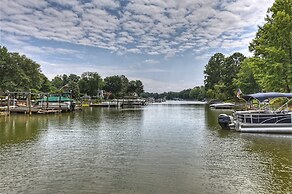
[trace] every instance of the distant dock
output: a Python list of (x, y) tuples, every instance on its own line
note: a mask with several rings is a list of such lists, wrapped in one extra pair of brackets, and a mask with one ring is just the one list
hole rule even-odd
[(147, 104), (146, 101), (147, 100), (139, 99), (115, 99), (111, 101), (102, 102), (97, 104), (91, 104), (88, 106), (93, 107), (115, 107), (119, 108), (135, 106), (143, 106)]

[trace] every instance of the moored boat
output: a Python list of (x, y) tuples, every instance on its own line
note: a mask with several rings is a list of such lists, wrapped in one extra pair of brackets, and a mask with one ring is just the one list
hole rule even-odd
[[(292, 93), (277, 93), (271, 92), (269, 93), (259, 93), (246, 95), (241, 97), (248, 102), (251, 102), (252, 100), (256, 100), (260, 103), (267, 103), (267, 105), (260, 108), (256, 110), (238, 111), (234, 112), (233, 116), (222, 114), (219, 115), (218, 120), (219, 125), (224, 129), (233, 129), (240, 132), (261, 133), (292, 133), (292, 111), (288, 109), (288, 103), (292, 101)], [(275, 110), (271, 110), (269, 103), (271, 99), (282, 98), (288, 99), (285, 104)]]
[(215, 109), (232, 109), (236, 106), (235, 105), (234, 103), (213, 103), (215, 104), (211, 104), (210, 107), (210, 108)]

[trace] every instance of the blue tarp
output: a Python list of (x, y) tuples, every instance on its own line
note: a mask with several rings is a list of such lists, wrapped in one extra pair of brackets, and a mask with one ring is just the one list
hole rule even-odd
[(255, 99), (261, 102), (267, 99), (279, 98), (281, 97), (288, 98), (292, 98), (292, 93), (280, 93), (274, 92), (270, 92), (268, 93), (260, 93), (250, 94), (242, 96), (242, 98), (246, 100), (246, 101), (250, 101), (254, 99)]

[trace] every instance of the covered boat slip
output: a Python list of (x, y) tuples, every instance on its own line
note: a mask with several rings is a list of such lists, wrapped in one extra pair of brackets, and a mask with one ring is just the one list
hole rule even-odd
[(7, 106), (3, 107), (3, 111), (7, 112), (8, 114), (13, 113), (23, 113), (28, 114), (35, 113), (42, 114), (57, 113), (70, 111), (74, 111), (75, 109), (75, 103), (72, 99), (68, 97), (69, 94), (65, 93), (59, 94), (41, 93), (23, 92), (6, 92), (5, 95), (5, 99), (6, 105)]

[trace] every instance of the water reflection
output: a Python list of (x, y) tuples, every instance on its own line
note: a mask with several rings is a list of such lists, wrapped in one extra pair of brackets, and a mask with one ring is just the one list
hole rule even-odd
[(30, 117), (26, 115), (14, 115), (10, 116), (0, 117), (0, 146), (2, 146), (6, 144), (15, 144), (27, 141), (37, 140), (36, 139), (40, 129), (44, 129), (48, 127), (48, 118), (46, 117), (40, 117), (36, 116)]
[(264, 181), (265, 179), (265, 184), (263, 184), (268, 193), (272, 193), (276, 190), (286, 192), (292, 192), (292, 135), (260, 134), (240, 134), (240, 138), (245, 140), (244, 148), (246, 152), (253, 156), (256, 155), (260, 156), (261, 170), (261, 176)]
[(256, 134), (242, 134), (225, 130), (221, 130), (217, 123), (217, 115), (223, 112), (211, 110), (204, 105), (185, 104), (181, 105), (177, 104), (156, 104), (142, 108), (115, 109), (103, 108), (86, 108), (81, 112), (53, 115), (35, 115), (31, 117), (21, 115), (0, 118), (1, 145), (0, 150), (0, 176), (5, 178), (0, 181), (0, 190), (6, 193), (242, 193), (287, 193), (291, 189), (292, 136), (268, 136)]

